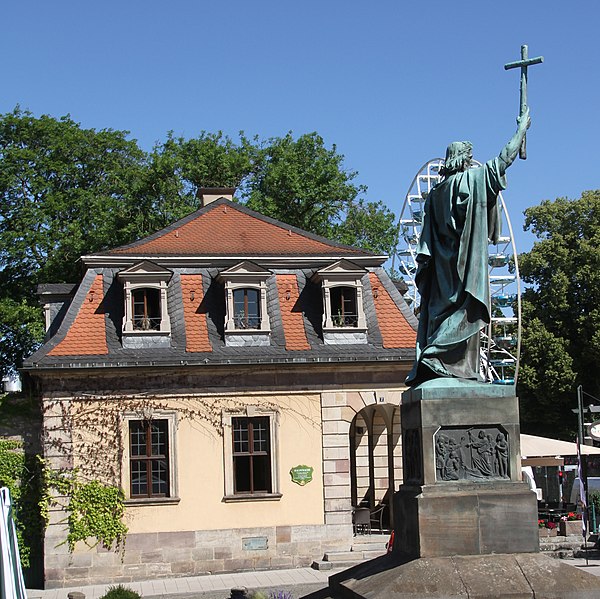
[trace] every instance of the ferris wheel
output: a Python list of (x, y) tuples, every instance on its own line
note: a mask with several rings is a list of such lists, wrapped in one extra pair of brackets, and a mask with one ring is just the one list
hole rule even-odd
[[(504, 200), (501, 193), (499, 199), (503, 231), (509, 233), (499, 239), (497, 243), (489, 245), (488, 265), (492, 316), (490, 324), (481, 331), (480, 351), (481, 355), (480, 367), (482, 378), (487, 382), (500, 385), (515, 385), (517, 380), (520, 345), (521, 295), (517, 255), (512, 228)], [(442, 158), (434, 158), (423, 165), (414, 178), (405, 197), (398, 223), (399, 235), (395, 253), (392, 257), (392, 268), (402, 276), (409, 289), (403, 297), (417, 315), (419, 310), (420, 298), (415, 281), (417, 266), (417, 247), (420, 235), (426, 199), (432, 188), (441, 181), (440, 168), (445, 164)], [(482, 166), (479, 162), (473, 160), (473, 167)]]

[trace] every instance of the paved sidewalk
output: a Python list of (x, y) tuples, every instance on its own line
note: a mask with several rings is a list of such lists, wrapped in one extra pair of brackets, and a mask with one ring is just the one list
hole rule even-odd
[[(176, 578), (169, 578), (127, 583), (122, 584), (140, 593), (144, 599), (167, 597), (174, 599), (197, 596), (221, 598), (228, 598), (230, 589), (237, 587), (245, 587), (252, 589), (288, 590), (292, 587), (300, 587), (305, 590), (302, 594), (294, 593), (295, 598), (328, 586), (328, 577), (339, 570), (319, 571), (307, 568), (280, 570), (258, 571)], [(76, 586), (69, 588), (46, 590), (28, 590), (28, 599), (67, 599), (67, 594), (72, 591), (79, 591), (85, 594), (86, 599), (99, 599), (113, 584), (106, 585)], [(585, 558), (565, 559), (565, 562), (600, 577), (600, 559), (590, 559), (587, 565)]]
[[(274, 590), (296, 586), (316, 587), (312, 590), (327, 586), (329, 577), (334, 571), (319, 571), (308, 568), (279, 570), (257, 571), (189, 577), (157, 579), (149, 581), (123, 583), (123, 585), (140, 593), (144, 598), (155, 597), (171, 597), (204, 593), (215, 592), (215, 597), (228, 597), (230, 589), (236, 587), (246, 587), (250, 589), (268, 588)], [(72, 591), (79, 591), (84, 593), (86, 599), (99, 599), (113, 584), (82, 586), (48, 590), (28, 590), (28, 599), (67, 599), (67, 594)]]
[(569, 559), (565, 559), (564, 562), (573, 565), (581, 569), (597, 576), (600, 576), (600, 559), (596, 558), (590, 558), (586, 564), (585, 558), (573, 558)]

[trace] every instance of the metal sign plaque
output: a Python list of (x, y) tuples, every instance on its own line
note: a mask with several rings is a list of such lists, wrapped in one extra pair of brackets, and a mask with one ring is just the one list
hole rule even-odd
[(246, 538), (242, 538), (242, 550), (264, 550), (268, 549), (268, 537), (248, 537)]
[(299, 465), (290, 469), (290, 473), (292, 481), (297, 484), (303, 486), (312, 481), (312, 479), (314, 468), (306, 465)]

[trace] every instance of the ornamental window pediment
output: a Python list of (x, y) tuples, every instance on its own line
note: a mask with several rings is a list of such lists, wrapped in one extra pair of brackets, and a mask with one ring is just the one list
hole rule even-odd
[(343, 259), (319, 270), (313, 275), (312, 280), (321, 284), (323, 303), (323, 336), (326, 344), (367, 343), (366, 333), (367, 329), (364, 310), (362, 277), (367, 274), (367, 270), (347, 260)]

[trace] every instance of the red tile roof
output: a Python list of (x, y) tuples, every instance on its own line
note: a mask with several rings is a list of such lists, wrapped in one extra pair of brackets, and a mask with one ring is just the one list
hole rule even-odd
[(370, 255), (361, 249), (339, 245), (253, 212), (232, 202), (220, 200), (147, 238), (126, 246), (114, 249), (109, 254), (168, 256), (254, 256), (307, 255), (311, 256), (354, 255)]
[(212, 351), (212, 347), (209, 341), (206, 314), (200, 311), (200, 306), (204, 297), (203, 288), (202, 275), (181, 275), (181, 288), (182, 292), (186, 337), (186, 352), (208, 352)]
[(105, 316), (104, 311), (100, 310), (100, 304), (104, 296), (102, 275), (97, 274), (85, 298), (73, 323), (64, 339), (50, 351), (47, 355), (59, 356), (104, 355), (108, 353), (105, 328)]
[[(298, 302), (299, 294), (297, 279), (296, 275), (289, 274), (287, 275), (277, 275), (276, 279), (280, 306), (286, 344), (286, 350), (309, 350), (311, 348), (307, 340), (304, 324), (304, 320), (302, 311), (295, 308)], [(289, 292), (289, 300), (287, 297)]]
[(376, 273), (369, 273), (370, 282), (373, 292), (373, 298), (380, 330), (383, 340), (383, 346), (386, 348), (405, 348), (414, 347), (416, 343), (416, 331), (412, 328), (383, 285)]

